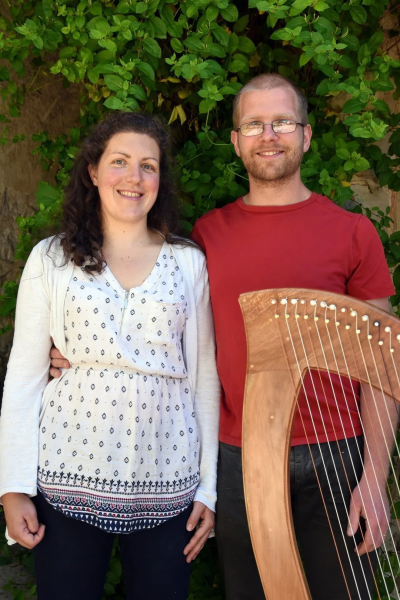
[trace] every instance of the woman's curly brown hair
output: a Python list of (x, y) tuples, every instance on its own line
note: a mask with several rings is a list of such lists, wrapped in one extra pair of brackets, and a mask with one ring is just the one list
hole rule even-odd
[(69, 183), (65, 192), (63, 207), (62, 233), (59, 238), (66, 260), (71, 260), (78, 266), (85, 266), (85, 271), (101, 273), (104, 268), (105, 262), (102, 254), (103, 234), (100, 200), (98, 189), (93, 183), (88, 172), (88, 165), (97, 166), (110, 139), (117, 133), (130, 132), (147, 135), (157, 142), (160, 152), (160, 182), (157, 198), (147, 217), (148, 227), (161, 232), (168, 243), (180, 243), (186, 245), (192, 245), (191, 241), (180, 238), (179, 212), (176, 195), (170, 172), (170, 162), (169, 157), (170, 143), (168, 131), (158, 118), (144, 113), (135, 113), (115, 111), (95, 126), (84, 142), (71, 170)]

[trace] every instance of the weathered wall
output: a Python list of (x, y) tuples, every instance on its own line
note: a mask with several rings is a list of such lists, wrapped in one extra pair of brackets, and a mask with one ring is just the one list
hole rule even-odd
[[(36, 156), (31, 155), (36, 144), (30, 139), (33, 133), (47, 131), (51, 136), (60, 134), (77, 124), (79, 115), (79, 90), (76, 85), (64, 89), (61, 81), (46, 85), (49, 82), (38, 77), (31, 86), (33, 91), (27, 95), (26, 101), (21, 110), (21, 116), (8, 124), (10, 141), (15, 134), (24, 134), (27, 140), (14, 144), (10, 142), (0, 148), (0, 286), (6, 279), (15, 279), (20, 275), (21, 265), (13, 260), (19, 228), (14, 220), (18, 215), (27, 216), (33, 214), (36, 207), (35, 192), (40, 179), (54, 184), (55, 167), (49, 172), (39, 165)], [(8, 332), (0, 338), (0, 392), (2, 392), (5, 369), (13, 333)], [(29, 73), (24, 82), (28, 86), (35, 75)], [(0, 104), (0, 113), (8, 114), (7, 108)]]

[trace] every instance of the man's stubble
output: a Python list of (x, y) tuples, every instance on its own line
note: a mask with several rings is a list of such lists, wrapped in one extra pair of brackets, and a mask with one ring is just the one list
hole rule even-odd
[[(283, 150), (285, 153), (283, 159), (279, 163), (274, 165), (272, 159), (270, 163), (268, 159), (264, 161), (256, 156), (256, 151), (245, 153), (241, 152), (241, 159), (247, 171), (256, 185), (261, 186), (280, 186), (288, 183), (296, 173), (300, 167), (304, 155), (303, 144), (303, 135), (300, 144), (292, 149), (285, 146), (274, 146), (274, 148), (268, 148), (268, 150)], [(259, 152), (263, 151), (262, 148), (257, 150)]]

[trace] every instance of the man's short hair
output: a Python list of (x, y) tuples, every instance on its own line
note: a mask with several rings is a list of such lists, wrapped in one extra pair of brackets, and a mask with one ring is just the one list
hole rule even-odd
[(236, 95), (233, 102), (233, 124), (235, 128), (239, 126), (239, 121), (240, 99), (243, 94), (250, 91), (261, 90), (269, 90), (281, 87), (284, 87), (292, 89), (296, 96), (300, 119), (303, 124), (308, 124), (308, 103), (306, 97), (298, 86), (282, 75), (276, 73), (260, 74), (247, 82)]

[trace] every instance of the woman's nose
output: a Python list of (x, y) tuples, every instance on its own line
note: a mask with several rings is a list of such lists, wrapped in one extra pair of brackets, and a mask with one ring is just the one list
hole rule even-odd
[(129, 181), (135, 182), (139, 182), (141, 180), (142, 172), (140, 168), (140, 165), (129, 165), (126, 175), (126, 179)]

